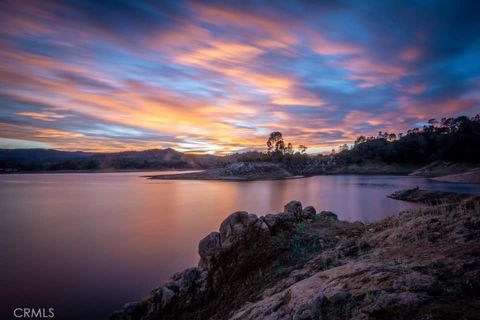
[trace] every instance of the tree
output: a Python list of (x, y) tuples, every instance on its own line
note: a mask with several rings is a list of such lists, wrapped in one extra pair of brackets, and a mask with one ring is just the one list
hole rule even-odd
[(298, 149), (300, 153), (305, 153), (308, 147), (304, 145), (300, 144), (302, 145), (299, 145)]
[(362, 136), (357, 137), (357, 138), (354, 143), (354, 145), (359, 145), (357, 144), (363, 143), (367, 141), (366, 137), (362, 135)]
[(285, 143), (281, 132), (275, 131), (270, 134), (269, 138), (266, 143), (267, 145), (268, 152), (277, 152), (279, 151), (283, 153), (285, 148)]
[(288, 143), (286, 148), (284, 149), (284, 153), (287, 154), (292, 154), (293, 152), (293, 147), (292, 143)]
[(348, 145), (346, 144), (342, 145), (340, 145), (339, 148), (339, 152), (348, 151), (349, 149)]
[(390, 133), (388, 136), (388, 140), (391, 141), (397, 140), (396, 139), (397, 137), (395, 133)]

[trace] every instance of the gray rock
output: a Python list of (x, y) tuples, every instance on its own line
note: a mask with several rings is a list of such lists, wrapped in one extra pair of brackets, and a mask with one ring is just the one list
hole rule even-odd
[(338, 304), (343, 302), (349, 298), (350, 296), (349, 292), (345, 291), (347, 290), (342, 289), (334, 293), (329, 299), (330, 302), (334, 304)]
[(264, 217), (262, 217), (262, 219), (271, 231), (277, 224), (277, 215), (272, 214), (268, 214)]
[(166, 287), (164, 287), (160, 290), (162, 290), (162, 294), (160, 304), (163, 308), (164, 307), (170, 303), (175, 295), (175, 292), (172, 290)]
[(220, 227), (220, 232), (222, 239), (226, 237), (231, 230), (236, 228), (238, 226), (243, 228), (243, 224), (242, 221), (244, 221), (248, 220), (248, 212), (242, 211), (238, 211), (231, 214), (226, 218), (224, 220), (221, 224)]
[(199, 254), (202, 259), (207, 259), (207, 260), (211, 257), (216, 256), (221, 250), (221, 242), (220, 233), (216, 232), (212, 232), (204, 238), (199, 242)]
[(254, 227), (261, 232), (267, 232), (267, 234), (270, 230), (268, 225), (261, 219), (259, 219), (255, 222)]
[(330, 211), (321, 211), (318, 216), (322, 219), (333, 220), (338, 220), (338, 215)]
[(132, 320), (139, 319), (142, 313), (143, 308), (141, 303), (139, 302), (132, 302), (124, 304), (123, 313), (114, 313), (108, 318), (112, 320), (114, 319), (123, 320)]
[(160, 312), (161, 308), (161, 304), (159, 303), (152, 303), (148, 310), (147, 314), (147, 318), (153, 317)]
[(131, 314), (138, 310), (138, 308), (141, 308), (141, 304), (138, 302), (128, 302), (130, 303), (126, 303), (123, 308), (124, 308), (126, 314)]
[(239, 211), (233, 213), (225, 219), (222, 223), (220, 227), (220, 234), (221, 246), (225, 249), (230, 248), (233, 244), (239, 240), (238, 238), (249, 224), (256, 222), (251, 215), (250, 217), (247, 212)]
[(314, 219), (316, 216), (316, 211), (314, 207), (312, 206), (308, 206), (303, 209), (303, 216), (307, 217), (311, 219)]
[(299, 217), (303, 214), (302, 205), (300, 201), (294, 201), (296, 200), (292, 201), (291, 201), (284, 206), (284, 209), (285, 213), (292, 213), (295, 217)]
[(296, 216), (291, 212), (282, 212), (284, 213), (280, 213), (276, 216), (276, 220), (278, 224), (290, 225), (294, 224), (297, 220)]

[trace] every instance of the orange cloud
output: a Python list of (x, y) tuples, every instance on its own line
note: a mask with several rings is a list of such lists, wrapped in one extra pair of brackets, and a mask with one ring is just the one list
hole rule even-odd
[(18, 112), (15, 114), (35, 119), (45, 121), (55, 121), (56, 119), (60, 119), (65, 117), (64, 115), (60, 115), (56, 113), (47, 111), (45, 112)]
[(173, 57), (176, 62), (186, 65), (193, 66), (217, 73), (227, 78), (228, 81), (234, 85), (238, 84), (250, 86), (253, 90), (268, 95), (272, 104), (281, 105), (298, 105), (319, 106), (324, 103), (312, 94), (301, 89), (299, 80), (291, 75), (283, 74), (277, 75), (262, 73), (256, 64), (255, 58), (265, 52), (262, 48), (229, 41), (222, 41), (216, 40), (197, 48), (193, 48), (186, 53), (175, 55)]

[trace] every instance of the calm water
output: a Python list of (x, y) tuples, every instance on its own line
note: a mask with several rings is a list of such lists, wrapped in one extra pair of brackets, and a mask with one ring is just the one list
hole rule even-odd
[(57, 319), (104, 319), (112, 311), (120, 308), (125, 302), (137, 300), (159, 285), (170, 275), (198, 262), (197, 245), (199, 240), (213, 230), (217, 230), (221, 221), (233, 211), (242, 210), (262, 214), (279, 212), (289, 200), (298, 199), (305, 205), (313, 205), (319, 210), (330, 210), (337, 213), (342, 220), (371, 222), (412, 206), (411, 204), (386, 198), (387, 194), (404, 187), (419, 186), (430, 189), (480, 193), (480, 185), (468, 185), (434, 182), (417, 177), (365, 176), (320, 176), (294, 180), (242, 182), (186, 181), (167, 181), (149, 180), (139, 177), (140, 173), (107, 173), (103, 174), (44, 174), (0, 175), (0, 319), (9, 319), (13, 308), (21, 306), (54, 308)]

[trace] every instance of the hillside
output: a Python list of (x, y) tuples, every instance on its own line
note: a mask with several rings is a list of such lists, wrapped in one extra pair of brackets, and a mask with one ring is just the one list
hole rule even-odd
[(217, 167), (222, 165), (227, 161), (224, 158), (211, 155), (197, 155), (185, 154), (169, 148), (167, 149), (156, 149), (141, 151), (132, 151), (113, 153), (99, 153), (71, 152), (54, 150), (38, 149), (0, 149), (0, 171), (49, 171), (72, 170), (121, 170), (144, 169), (197, 169)]

